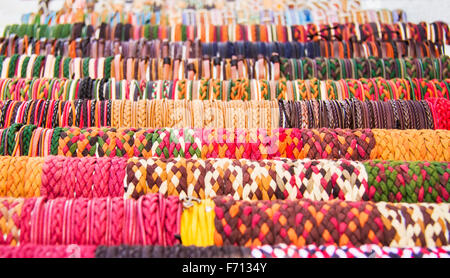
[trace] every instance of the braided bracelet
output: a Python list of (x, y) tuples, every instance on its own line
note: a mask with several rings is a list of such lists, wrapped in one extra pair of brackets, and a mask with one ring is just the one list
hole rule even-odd
[(358, 247), (339, 247), (332, 245), (309, 245), (301, 248), (291, 245), (281, 244), (274, 246), (265, 245), (259, 247), (249, 248), (237, 246), (210, 246), (206, 247), (184, 246), (180, 245), (163, 247), (164, 246), (133, 246), (127, 245), (115, 246), (61, 245), (40, 245), (26, 244), (22, 246), (1, 246), (0, 250), (3, 258), (121, 258), (234, 258), (247, 258), (251, 257), (256, 258), (448, 258), (450, 255), (450, 251), (448, 247), (431, 248), (404, 248), (382, 247), (375, 245), (365, 245)]
[[(315, 202), (307, 200), (295, 201), (265, 201), (251, 202), (234, 200), (230, 197), (215, 197), (214, 200), (216, 216), (214, 220), (215, 229), (214, 242), (218, 246), (235, 245), (253, 247), (264, 245), (291, 244), (302, 247), (312, 244), (321, 245), (353, 246), (357, 247), (367, 244), (373, 244), (394, 247), (439, 247), (448, 245), (448, 237), (447, 226), (449, 209), (448, 204), (399, 204), (360, 202), (344, 202), (340, 201), (324, 202)], [(195, 241), (198, 245), (200, 238), (196, 237)], [(413, 229), (413, 233), (406, 232)], [(194, 207), (199, 205), (194, 202)]]
[(0, 246), (0, 251), (2, 258), (95, 258), (96, 247), (83, 245), (82, 246), (76, 245), (67, 245), (63, 246), (55, 245), (42, 245), (27, 244), (19, 246)]
[(70, 244), (89, 245), (117, 245), (121, 244), (140, 245), (160, 245), (165, 246), (174, 245), (179, 242), (174, 236), (179, 234), (180, 220), (180, 201), (176, 198), (162, 198), (157, 195), (148, 195), (137, 200), (118, 198), (97, 198), (89, 199), (79, 198), (70, 200), (63, 198), (47, 200), (41, 198), (17, 199), (0, 198), (0, 206), (4, 207), (0, 216), (7, 227), (2, 228), (2, 245), (34, 244), (51, 245), (66, 245)]
[[(450, 161), (450, 154), (447, 148), (449, 132), (445, 130), (395, 130), (371, 129), (356, 130), (324, 129), (170, 129), (132, 129), (96, 128), (82, 129), (73, 127), (60, 129), (50, 129), (36, 128), (33, 132), (28, 154), (32, 156), (39, 156), (52, 153), (67, 156), (98, 156), (141, 157), (148, 158), (152, 157), (171, 158), (177, 157), (194, 158), (223, 158), (260, 160), (265, 159), (280, 158), (301, 159), (305, 158), (318, 159), (338, 159), (343, 158), (353, 160), (379, 159), (388, 160), (405, 160), (412, 161), (425, 159), (432, 161)], [(0, 152), (6, 153), (8, 129), (2, 130)], [(24, 149), (20, 139), (14, 141), (17, 149)]]
[[(131, 197), (136, 199), (145, 194), (160, 193), (166, 196), (178, 196), (181, 200), (190, 196), (203, 199), (223, 195), (231, 195), (237, 200), (293, 200), (305, 198), (319, 201), (337, 199), (352, 201), (366, 200), (415, 203), (420, 202), (431, 202), (438, 203), (450, 201), (450, 186), (449, 175), (450, 167), (449, 163), (427, 162), (371, 161), (362, 163), (343, 160), (288, 160), (258, 161), (222, 159), (195, 160), (191, 159), (149, 159), (99, 158), (89, 157), (77, 158), (49, 156), (45, 158), (9, 157), (1, 157), (0, 162), (4, 170), (0, 185), (0, 196), (25, 197), (44, 196), (51, 199), (61, 197), (69, 198), (118, 197)], [(97, 174), (102, 175), (102, 179), (95, 179)]]
[(400, 248), (388, 247), (384, 246), (382, 247), (375, 244), (369, 244), (358, 247), (345, 246), (341, 247), (330, 245), (309, 245), (299, 248), (293, 245), (280, 244), (275, 246), (263, 245), (265, 246), (256, 247), (251, 249), (251, 253), (254, 258), (448, 258), (450, 255), (450, 250), (448, 247), (430, 248), (420, 247)]

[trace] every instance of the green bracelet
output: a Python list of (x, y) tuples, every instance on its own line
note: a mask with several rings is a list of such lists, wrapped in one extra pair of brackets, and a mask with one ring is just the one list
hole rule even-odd
[(8, 67), (8, 76), (9, 78), (13, 78), (15, 74), (17, 59), (18, 61), (19, 55), (17, 54), (13, 54), (15, 55), (11, 56), (10, 61)]
[(29, 152), (29, 148), (31, 140), (32, 135), (35, 128), (36, 130), (37, 126), (30, 124), (32, 125), (26, 125), (24, 128), (22, 135), (22, 144), (21, 155), (26, 156), (28, 156)]
[(39, 55), (36, 59), (33, 66), (33, 77), (35, 77), (39, 78), (41, 67), (42, 61), (44, 60), (45, 56), (41, 55)]
[(59, 78), (60, 74), (59, 75), (60, 71), (60, 65), (62, 57), (61, 56), (57, 56), (55, 59), (54, 72), (54, 77)]
[(30, 56), (26, 56), (23, 61), (21, 69), (20, 68), (21, 73), (20, 77), (23, 78), (27, 77), (26, 76), (26, 73), (30, 58)]
[(104, 77), (107, 79), (109, 79), (111, 75), (111, 65), (113, 58), (112, 56), (105, 58)]
[(89, 77), (89, 62), (90, 58), (85, 58), (84, 57), (82, 66), (83, 72), (83, 77)]
[(70, 74), (69, 67), (71, 59), (71, 58), (68, 57), (64, 59), (63, 66), (63, 77), (66, 78), (70, 78)]

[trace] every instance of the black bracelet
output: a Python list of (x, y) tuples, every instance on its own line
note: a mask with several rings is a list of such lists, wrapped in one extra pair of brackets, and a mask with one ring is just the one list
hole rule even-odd
[(13, 102), (11, 100), (7, 100), (3, 107), (2, 108), (2, 113), (0, 119), (0, 126), (4, 127), (5, 115), (6, 111), (8, 111), (8, 109), (9, 105)]
[(56, 100), (54, 104), (52, 116), (52, 128), (56, 128), (56, 127), (60, 126), (60, 122), (59, 124), (60, 118), (58, 116), (59, 106), (61, 101), (60, 100)]
[(89, 123), (88, 122), (88, 113), (90, 113), (90, 111), (88, 111), (88, 100), (82, 100), (81, 105), (81, 109), (83, 117), (83, 127), (87, 127)]
[(46, 126), (47, 120), (48, 110), (50, 109), (48, 109), (50, 102), (49, 100), (45, 100), (43, 111), (40, 113), (44, 114), (42, 116), (42, 121), (41, 126), (44, 127)]
[(74, 118), (75, 126), (79, 127), (80, 125), (80, 121), (81, 105), (81, 101), (79, 98), (78, 100), (74, 100), (75, 108), (75, 113)]
[(95, 110), (97, 101), (96, 100), (92, 100), (90, 106), (90, 127), (95, 127)]
[(163, 58), (163, 65), (171, 65), (171, 61), (170, 57), (167, 57), (167, 56)]
[(106, 122), (108, 127), (111, 126), (111, 110), (112, 102), (111, 100), (107, 100), (106, 103), (107, 113)]
[(22, 117), (22, 123), (26, 124), (30, 124), (28, 122), (28, 115), (30, 107), (31, 107), (32, 101), (25, 101), (26, 104), (25, 105), (24, 113)]
[(95, 86), (96, 80), (91, 78), (87, 79), (89, 80), (89, 89), (88, 94), (89, 92), (89, 99), (91, 100), (95, 98), (94, 95), (95, 97)]

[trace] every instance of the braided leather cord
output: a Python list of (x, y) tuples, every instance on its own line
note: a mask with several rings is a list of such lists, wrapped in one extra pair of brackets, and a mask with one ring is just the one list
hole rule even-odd
[(224, 195), (230, 195), (237, 200), (264, 200), (308, 198), (314, 200), (322, 200), (337, 199), (357, 201), (362, 200), (368, 200), (367, 189), (368, 176), (362, 164), (345, 160), (335, 161), (320, 160), (316, 161), (306, 160), (270, 160), (260, 161), (221, 159), (194, 160), (190, 159), (159, 159), (153, 158), (147, 160), (132, 158), (127, 162), (125, 196), (136, 198), (149, 193), (160, 193), (166, 196), (178, 196), (182, 199), (189, 196), (204, 199)]
[(434, 121), (434, 125), (435, 129), (444, 129), (449, 130), (450, 128), (450, 100), (449, 100), (442, 98), (438, 98), (434, 99), (427, 99), (426, 101), (428, 105), (431, 109), (431, 113), (433, 113)]
[(428, 130), (392, 130), (388, 132), (385, 130), (373, 129), (372, 131), (376, 142), (375, 146), (370, 154), (370, 159), (395, 160), (418, 161), (418, 160), (439, 161), (450, 161), (449, 134), (445, 130), (438, 130), (431, 132)]
[(403, 248), (398, 248), (374, 245), (374, 244), (363, 245), (359, 247), (338, 246), (330, 245), (310, 245), (300, 248), (293, 245), (279, 244), (280, 245), (272, 246), (267, 245), (256, 247), (251, 249), (251, 255), (255, 258), (450, 258), (450, 248), (446, 246), (437, 248), (421, 248), (417, 247)]
[[(297, 246), (313, 244), (360, 245), (364, 243), (373, 243), (378, 244), (383, 232), (368, 225), (375, 225), (376, 220), (379, 216), (371, 203), (352, 203), (335, 201), (327, 202), (314, 202), (306, 199), (299, 201), (260, 201), (256, 202), (236, 201), (228, 197), (216, 197), (214, 201), (216, 214), (215, 224), (216, 228), (215, 239), (215, 244), (219, 246), (225, 245), (258, 246), (267, 244), (272, 245), (280, 243), (293, 244)], [(345, 215), (339, 212), (349, 206), (353, 208), (353, 213)], [(366, 222), (354, 221), (361, 218), (372, 220)], [(340, 215), (348, 217), (347, 219), (340, 219)], [(229, 227), (237, 227), (232, 229)]]
[(369, 176), (369, 199), (377, 202), (382, 201), (395, 203), (399, 202), (416, 203), (428, 202), (429, 203), (436, 203), (449, 202), (450, 182), (450, 164), (446, 162), (425, 162), (419, 161), (415, 162), (389, 161), (370, 161), (364, 163), (366, 169)]
[(80, 129), (76, 128), (64, 128), (64, 129), (60, 131), (59, 142), (58, 151), (58, 155), (62, 155), (76, 157), (77, 155), (78, 148), (77, 143), (79, 139), (80, 131)]
[(24, 179), (24, 174), (26, 166), (26, 161), (21, 157), (11, 157), (9, 160), (9, 167), (7, 168), (8, 176), (6, 180), (6, 187), (7, 197), (14, 197), (18, 195), (23, 191)]
[(123, 197), (86, 199), (81, 197), (74, 199), (58, 198), (49, 200), (32, 198), (28, 199), (16, 198), (17, 199), (0, 198), (0, 205), (5, 209), (0, 209), (2, 216), (2, 244), (14, 245), (19, 244), (18, 226), (20, 222), (20, 244), (59, 245), (77, 244), (82, 245), (117, 245), (121, 244), (142, 245), (154, 245), (158, 244), (163, 246), (179, 244), (179, 242), (175, 237), (179, 232), (181, 213), (180, 201), (176, 197), (163, 198), (159, 195), (147, 195), (137, 200), (124, 200)]
[[(23, 130), (22, 137), (22, 141), (23, 147), (21, 146), (22, 151), (20, 153), (25, 156), (28, 155), (29, 151), (30, 143), (32, 134), (36, 127), (35, 125), (26, 125)], [(57, 129), (59, 130), (59, 128), (56, 128), (54, 132), (54, 134), (57, 136), (55, 137), (59, 136), (59, 133), (55, 134)], [(53, 148), (53, 143), (52, 146)]]
[(42, 167), (42, 176), (41, 195), (52, 199), (62, 197), (71, 198), (86, 197), (84, 198), (103, 197), (118, 197), (123, 196), (123, 183), (125, 175), (125, 168), (126, 160), (122, 158), (103, 158), (89, 157), (73, 158), (58, 156), (47, 156)]
[(22, 124), (14, 123), (8, 128), (7, 137), (7, 148), (4, 149), (4, 154), (7, 155), (11, 155), (13, 154), (16, 142), (15, 137), (16, 139), (16, 133), (22, 126)]
[(176, 196), (182, 199), (190, 196), (202, 199), (231, 194), (235, 200), (293, 200), (305, 198), (320, 201), (336, 199), (351, 201), (365, 200), (414, 203), (427, 202), (440, 203), (449, 201), (450, 184), (449, 179), (450, 165), (445, 162), (368, 161), (363, 163), (345, 160), (301, 160), (279, 159), (258, 161), (215, 158), (203, 160), (179, 158), (152, 158), (148, 159), (130, 158), (87, 157), (75, 158), (60, 156), (48, 156), (44, 158), (36, 157), (0, 157), (0, 163), (4, 170), (0, 185), (1, 196), (24, 197), (33, 197), (44, 196), (51, 199), (62, 197), (70, 198), (117, 197), (123, 196), (136, 199), (143, 195), (154, 193), (159, 193), (165, 196)]
[[(409, 160), (450, 161), (449, 141), (450, 133), (446, 130), (405, 130), (357, 129), (353, 130), (343, 129), (226, 129), (157, 129), (153, 130), (101, 128), (93, 128), (83, 129), (72, 127), (61, 129), (58, 140), (57, 134), (52, 133), (52, 137), (47, 136), (45, 141), (40, 141), (40, 145), (58, 141), (58, 155), (73, 157), (95, 156), (102, 157), (141, 157), (148, 158), (152, 157), (169, 158), (183, 157), (190, 158), (220, 158), (261, 160), (266, 159), (280, 158), (301, 159), (305, 158), (318, 159), (332, 159), (365, 160), (371, 159), (394, 160)], [(45, 129), (44, 132), (52, 132), (52, 129)], [(6, 147), (2, 144), (0, 151)], [(151, 135), (151, 143), (147, 140)], [(40, 156), (40, 152), (34, 155)]]
[(449, 235), (448, 230), (448, 221), (449, 217), (448, 212), (449, 211), (448, 204), (432, 204), (424, 203), (419, 205), (415, 204), (396, 204), (381, 202), (375, 204), (381, 215), (382, 222), (385, 229), (385, 233), (390, 235), (393, 239), (388, 246), (395, 247), (411, 247), (415, 246), (422, 247), (439, 247), (448, 245)]
[(0, 246), (0, 257), (3, 258), (95, 258), (96, 247), (92, 246), (82, 245), (83, 246), (75, 245), (42, 245), (27, 244), (19, 246)]
[(2, 172), (4, 172), (0, 181), (0, 189), (1, 197), (23, 197), (40, 196), (40, 190), (42, 170), (43, 158), (13, 157), (1, 157), (3, 169)]
[(26, 163), (26, 167), (24, 175), (24, 181), (23, 194), (16, 197), (23, 197), (27, 198), (34, 197), (39, 197), (41, 193), (42, 176), (44, 160), (46, 160), (42, 157), (37, 157), (35, 158), (28, 158)]
[[(364, 160), (368, 159), (369, 152), (375, 144), (371, 130), (359, 130), (349, 131), (351, 130), (311, 129), (307, 130), (305, 129), (297, 130), (279, 129), (279, 146), (277, 156), (282, 157), (301, 159), (305, 158), (318, 159), (337, 159), (342, 158), (354, 160)], [(301, 149), (297, 154), (296, 148)], [(287, 147), (284, 143), (288, 143)], [(296, 134), (298, 132), (301, 134)]]
[(307, 200), (291, 201), (237, 201), (228, 196), (214, 198), (215, 208), (215, 246), (235, 245), (251, 247), (264, 245), (289, 244), (301, 247), (311, 244), (321, 245), (330, 244), (340, 246), (359, 246), (367, 244), (375, 244), (380, 246), (403, 247), (440, 247), (448, 244), (449, 236), (448, 230), (450, 217), (449, 210), (449, 204), (395, 204), (385, 203), (333, 201), (321, 202)]
[(21, 231), (20, 222), (21, 218), (22, 208), (24, 204), (24, 199), (16, 198), (0, 198), (0, 229), (1, 233), (0, 240), (0, 245), (8, 245), (15, 246), (19, 244), (20, 240), (20, 229)]
[(60, 127), (56, 127), (53, 132), (53, 134), (51, 140), (51, 145), (50, 154), (53, 155), (57, 155), (58, 153), (59, 139), (61, 135), (61, 131), (64, 130)]

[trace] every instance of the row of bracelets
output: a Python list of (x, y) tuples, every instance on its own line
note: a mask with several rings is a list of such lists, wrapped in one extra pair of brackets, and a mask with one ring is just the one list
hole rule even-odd
[(450, 78), (441, 80), (435, 79), (430, 80), (414, 78), (400, 79), (402, 78), (386, 79), (380, 78), (342, 79), (337, 81), (329, 80), (324, 81), (316, 78), (305, 80), (260, 80), (243, 78), (228, 80), (209, 79), (203, 78), (199, 80), (161, 80), (155, 81), (117, 80), (113, 78), (93, 79), (88, 77), (77, 79), (53, 78), (0, 78), (0, 100), (16, 100), (20, 101), (45, 99), (54, 100), (73, 100), (80, 99), (103, 100), (156, 100), (160, 99), (175, 100), (219, 100), (223, 101), (238, 100), (246, 101), (271, 100), (342, 100), (354, 98), (361, 100), (385, 101), (392, 100), (425, 100), (431, 98), (443, 98), (450, 99)]
[(73, 58), (49, 55), (21, 55), (15, 54), (10, 57), (0, 56), (0, 78), (11, 78), (15, 77), (24, 78), (42, 77), (51, 78), (68, 78), (77, 79), (85, 77), (96, 79), (109, 78), (133, 80), (183, 80), (216, 79), (220, 80), (253, 79), (280, 80), (278, 79), (297, 80), (317, 79), (324, 80), (357, 79), (362, 78), (367, 79), (379, 77), (388, 79), (401, 78), (437, 79), (441, 80), (450, 78), (450, 59), (447, 55), (439, 58), (401, 58), (397, 59), (372, 57), (368, 58), (343, 59), (331, 58), (311, 58), (293, 59), (281, 58), (275, 53), (269, 61), (263, 58), (259, 59), (222, 59), (218, 58), (210, 59), (171, 59), (167, 57), (162, 59), (154, 58), (149, 59), (121, 58), (120, 56), (101, 58)]
[(133, 80), (181, 80), (208, 79), (212, 78), (221, 80), (240, 79), (265, 79), (272, 80), (285, 79), (289, 80), (306, 79), (333, 80), (383, 77), (389, 79), (402, 78), (437, 79), (441, 80), (450, 78), (450, 60), (448, 56), (437, 58), (406, 58), (396, 59), (386, 58), (382, 59), (373, 57), (349, 59), (325, 58), (309, 59), (311, 58), (295, 59), (281, 58), (277, 55), (273, 55), (269, 61), (263, 58), (259, 59), (190, 59), (186, 60), (165, 58), (161, 59), (154, 58), (150, 59), (123, 58), (119, 56), (96, 59), (92, 58), (75, 58), (38, 55), (21, 55), (15, 54), (10, 57), (0, 56), (0, 73), (2, 78), (9, 78), (18, 77), (27, 78), (40, 77), (53, 78), (53, 77), (78, 79), (84, 77), (88, 77), (96, 79), (111, 78)]
[[(167, 26), (180, 24), (189, 25), (199, 25), (203, 24), (214, 25), (236, 24), (238, 22), (251, 22), (255, 24), (274, 24), (278, 23), (293, 24), (303, 24), (315, 22), (315, 17), (336, 17), (338, 14), (330, 14), (324, 9), (320, 9), (321, 16), (313, 12), (309, 9), (300, 8), (279, 10), (276, 14), (267, 7), (266, 9), (258, 8), (244, 14), (233, 8), (224, 9), (222, 3), (221, 8), (216, 8), (215, 4), (204, 6), (193, 5), (187, 9), (185, 3), (181, 4), (170, 3), (169, 6), (156, 5), (152, 8), (143, 10), (142, 7), (132, 7), (132, 11), (127, 11), (117, 10), (113, 13), (109, 10), (86, 9), (85, 7), (73, 7), (73, 11), (61, 10), (57, 13), (51, 12), (45, 16), (38, 13), (35, 14), (31, 13), (23, 15), (22, 22), (29, 26), (33, 26), (38, 29), (44, 25), (48, 27), (56, 27), (59, 25), (77, 25), (83, 22), (96, 26), (104, 22), (109, 22), (112, 24), (131, 24), (132, 23), (142, 25), (146, 24)], [(401, 16), (406, 17), (405, 13), (401, 11), (393, 12), (387, 10), (379, 11), (358, 11), (358, 18), (360, 22), (368, 22), (368, 16), (371, 20), (376, 21), (383, 19), (383, 22), (390, 23), (399, 21)], [(348, 20), (350, 15), (356, 16), (356, 11), (345, 15)], [(82, 33), (87, 32), (86, 28), (82, 28)], [(9, 28), (17, 27), (19, 25), (15, 24)], [(172, 6), (178, 6), (175, 11)], [(198, 20), (202, 17), (202, 21)]]
[[(54, 26), (61, 24), (76, 24), (76, 22), (91, 24), (95, 27), (103, 22), (108, 22), (112, 25), (127, 24), (141, 26), (146, 24), (168, 26), (181, 25), (198, 26), (204, 24), (208, 26), (213, 25), (227, 25), (244, 23), (252, 24), (300, 25), (311, 23), (324, 24), (331, 22), (355, 22), (359, 24), (374, 22), (382, 24), (391, 24), (408, 20), (405, 12), (401, 10), (363, 10), (359, 3), (355, 5), (349, 1), (341, 3), (321, 1), (314, 0), (314, 9), (300, 5), (289, 8), (271, 5), (255, 6), (254, 2), (244, 1), (239, 4), (240, 8), (230, 7), (224, 8), (224, 3), (218, 4), (197, 4), (186, 9), (185, 3), (177, 4), (170, 3), (169, 6), (156, 6), (150, 10), (143, 11), (141, 6), (132, 8), (133, 11), (116, 10), (113, 14), (110, 10), (92, 10), (76, 7), (77, 13), (69, 12), (73, 9), (61, 10), (57, 13), (53, 12), (44, 16), (39, 13), (33, 14), (25, 14), (21, 21), (38, 27), (43, 25)], [(173, 6), (178, 6), (178, 11), (174, 13)]]
[(364, 245), (359, 247), (340, 247), (332, 245), (310, 245), (300, 248), (293, 245), (280, 244), (275, 246), (265, 245), (251, 248), (238, 246), (213, 246), (203, 247), (178, 245), (170, 246), (156, 246), (152, 245), (142, 246), (133, 246), (127, 245), (115, 246), (59, 245), (42, 245), (27, 244), (19, 246), (0, 246), (0, 257), (3, 258), (187, 258), (278, 258), (450, 258), (450, 248), (444, 247), (424, 248), (426, 247), (403, 248), (383, 247), (373, 244)]
[(120, 197), (68, 199), (64, 198), (48, 199), (43, 197), (35, 198), (0, 198), (0, 206), (1, 244), (14, 246), (28, 244), (51, 245), (66, 245), (70, 244), (89, 245), (153, 245), (172, 246), (180, 243), (187, 246), (226, 246), (233, 245), (249, 247), (283, 244), (305, 247), (312, 244), (358, 247), (368, 244), (390, 247), (425, 247), (430, 248), (446, 246), (449, 242), (450, 209), (449, 204), (418, 203), (414, 204), (401, 203), (332, 201), (324, 202), (304, 199), (300, 200), (245, 201), (235, 200), (230, 196), (220, 196), (212, 199), (180, 201), (177, 197), (171, 196), (166, 198), (159, 194), (142, 195), (138, 200)]
[(165, 128), (153, 129), (127, 128), (78, 128), (74, 127), (49, 129), (30, 125), (14, 124), (6, 129), (0, 129), (0, 155), (23, 156), (38, 156), (59, 155), (73, 157), (95, 156), (100, 157), (138, 157), (149, 158), (153, 157), (168, 158), (219, 158), (263, 160), (279, 158), (302, 159), (346, 159), (362, 161), (372, 159), (418, 161), (450, 161), (450, 130), (407, 130), (365, 129), (352, 130), (332, 129), (193, 129), (186, 128), (182, 129)]
[(450, 203), (450, 162), (418, 162), (369, 160), (364, 162), (342, 160), (302, 160), (276, 159), (268, 161), (257, 161), (242, 159), (211, 158), (206, 160), (178, 158), (168, 159), (153, 158), (149, 159), (129, 158), (90, 157), (76, 158), (58, 156), (36, 157), (17, 157), (1, 156), (0, 161), (0, 197), (37, 197), (41, 196), (51, 199), (63, 197), (73, 198), (123, 197), (137, 199), (144, 195), (158, 193), (168, 196), (176, 196), (181, 199), (190, 198), (198, 198), (203, 199), (229, 195), (238, 200), (254, 201), (259, 200), (295, 200), (304, 198), (315, 201), (326, 201), (337, 199), (348, 201), (368, 201), (398, 203)]
[(430, 23), (422, 22), (418, 24), (409, 23), (382, 24), (375, 22), (362, 24), (348, 23), (293, 25), (289, 26), (270, 24), (255, 24), (251, 25), (239, 24), (214, 25), (202, 24), (197, 26), (178, 24), (173, 26), (155, 25), (135, 25), (119, 23), (115, 25), (111, 25), (103, 23), (97, 26), (87, 25), (81, 23), (71, 24), (60, 24), (53, 26), (34, 24), (9, 25), (4, 30), (3, 37), (10, 37), (14, 34), (20, 38), (34, 38), (38, 39), (47, 38), (65, 39), (92, 38), (108, 40), (127, 40), (132, 39), (137, 40), (141, 39), (151, 40), (155, 39), (168, 40), (174, 42), (178, 41), (197, 40), (204, 42), (236, 41), (287, 42), (291, 41), (306, 42), (320, 40), (366, 41), (381, 40), (414, 40), (419, 42), (430, 40), (434, 43), (442, 44), (450, 42), (449, 26), (443, 22), (436, 22)]
[(413, 40), (409, 41), (371, 41), (367, 42), (329, 41), (320, 41), (304, 43), (296, 42), (248, 42), (250, 41), (205, 43), (186, 41), (188, 42), (172, 42), (156, 40), (147, 41), (143, 39), (138, 40), (116, 41), (107, 40), (81, 39), (72, 41), (65, 39), (48, 40), (44, 39), (38, 40), (32, 40), (12, 38), (0, 39), (0, 54), (7, 56), (11, 56), (15, 54), (30, 54), (76, 57), (90, 57), (95, 58), (121, 55), (125, 58), (162, 58), (166, 57), (181, 58), (201, 58), (206, 55), (210, 57), (231, 58), (235, 55), (255, 59), (261, 56), (269, 59), (274, 52), (285, 58), (301, 58), (305, 57), (312, 58), (322, 57), (329, 58), (359, 58), (364, 57), (393, 58), (410, 57), (414, 58), (437, 57), (444, 55), (444, 46), (430, 41), (418, 42)]
[(146, 128), (181, 128), (185, 127), (204, 128), (332, 128), (354, 129), (363, 128), (380, 129), (450, 129), (450, 100), (442, 98), (434, 98), (420, 101), (404, 100), (376, 101), (362, 101), (355, 99), (348, 99), (344, 101), (326, 100), (292, 101), (232, 101), (142, 100), (137, 101), (125, 100), (78, 100), (70, 101), (48, 100), (16, 101), (0, 101), (0, 127), (7, 128), (15, 124), (31, 124), (37, 127), (51, 128), (73, 126), (82, 128), (87, 127), (110, 127), (119, 128), (123, 127)]

